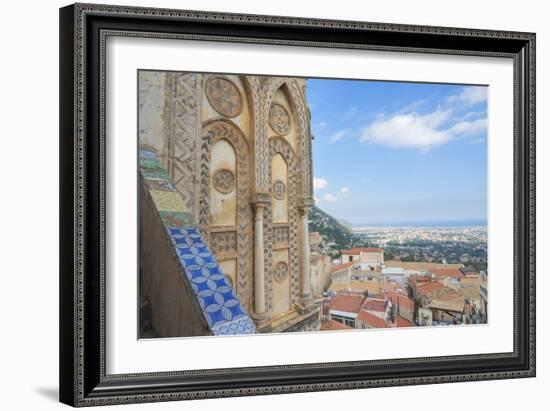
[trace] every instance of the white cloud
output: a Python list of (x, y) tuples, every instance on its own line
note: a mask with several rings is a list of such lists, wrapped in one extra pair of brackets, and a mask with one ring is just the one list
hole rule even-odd
[(378, 144), (396, 148), (417, 148), (423, 151), (428, 151), (431, 147), (443, 144), (453, 139), (477, 135), (486, 130), (487, 126), (487, 118), (470, 121), (462, 121), (449, 125), (449, 121), (452, 113), (452, 109), (444, 110), (439, 109), (434, 112), (422, 115), (413, 113), (407, 114), (396, 114), (388, 118), (380, 117), (361, 131), (360, 142)]
[(487, 129), (487, 118), (483, 118), (472, 121), (463, 121), (456, 123), (451, 127), (448, 130), (449, 133), (456, 136), (463, 136), (465, 137), (471, 135), (476, 135), (481, 132)]
[(458, 94), (452, 95), (447, 98), (447, 102), (451, 104), (460, 104), (471, 105), (483, 102), (487, 100), (487, 88), (483, 86), (469, 86), (464, 88)]
[(323, 196), (323, 200), (327, 201), (328, 202), (336, 202), (349, 197), (350, 189), (347, 187), (342, 187), (336, 194), (327, 193)]
[(423, 105), (429, 101), (426, 99), (421, 99), (423, 100), (418, 100), (411, 103), (401, 109), (396, 113), (399, 114), (404, 114), (412, 112), (419, 107)]
[(324, 121), (320, 121), (313, 126), (316, 131), (320, 131), (325, 129), (327, 125), (328, 124)]
[(389, 118), (379, 118), (363, 129), (359, 141), (364, 142), (380, 144), (392, 147), (408, 147), (424, 149), (428, 149), (432, 146), (444, 143), (449, 140), (450, 136), (445, 132), (438, 128), (449, 119), (451, 112), (438, 110), (425, 115), (412, 114), (398, 114), (394, 115)]
[(477, 117), (477, 118), (482, 117), (486, 117), (486, 112), (482, 110), (478, 110), (480, 111), (470, 111), (456, 118), (457, 121), (462, 121)]
[(341, 130), (333, 134), (329, 137), (329, 144), (332, 144), (338, 141), (346, 135), (347, 131), (347, 129), (343, 129), (345, 130)]
[(320, 178), (314, 177), (313, 182), (315, 191), (323, 189), (328, 185), (328, 181), (325, 178), (319, 177)]
[(345, 120), (349, 120), (353, 118), (358, 112), (358, 108), (354, 106), (350, 106), (344, 115), (343, 116)]

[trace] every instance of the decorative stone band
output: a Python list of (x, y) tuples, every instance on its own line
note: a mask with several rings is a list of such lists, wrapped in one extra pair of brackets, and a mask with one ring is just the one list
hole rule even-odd
[(154, 149), (141, 145), (139, 155), (139, 168), (145, 185), (156, 207), (159, 218), (159, 223), (163, 225), (178, 257), (180, 265), (186, 275), (183, 280), (188, 281), (197, 299), (208, 324), (213, 334), (218, 335), (249, 334), (257, 332), (255, 326), (232, 287), (230, 281), (224, 274), (213, 253), (202, 237), (197, 227), (197, 223), (185, 206), (183, 199), (176, 190), (157, 158)]

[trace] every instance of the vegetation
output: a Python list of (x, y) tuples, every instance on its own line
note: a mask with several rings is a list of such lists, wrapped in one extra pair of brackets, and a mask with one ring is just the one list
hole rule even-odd
[(370, 244), (367, 243), (352, 232), (350, 228), (343, 224), (335, 218), (315, 206), (314, 206), (309, 215), (309, 231), (313, 232), (317, 231), (322, 235), (328, 244), (332, 244), (331, 248), (337, 250), (354, 247), (368, 246)]

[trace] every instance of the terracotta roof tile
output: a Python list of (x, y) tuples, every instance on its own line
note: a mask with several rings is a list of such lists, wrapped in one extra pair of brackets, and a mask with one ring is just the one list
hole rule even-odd
[(364, 322), (374, 328), (387, 328), (388, 326), (385, 321), (381, 318), (374, 315), (365, 310), (361, 310), (358, 315), (357, 319)]
[(341, 330), (346, 329), (352, 329), (352, 327), (350, 327), (339, 322), (334, 320), (327, 320), (322, 322), (320, 330), (323, 331)]
[(403, 307), (409, 310), (409, 311), (413, 311), (414, 309), (414, 301), (407, 296), (394, 292), (387, 292), (383, 294), (387, 297), (385, 298), (389, 299), (392, 303), (393, 304), (399, 304), (399, 307)]
[(353, 313), (358, 313), (365, 298), (364, 296), (360, 295), (337, 295), (332, 297), (329, 304), (331, 310)]
[(345, 263), (338, 265), (332, 265), (331, 270), (331, 272), (336, 272), (347, 268), (353, 266), (354, 262), (347, 262), (349, 263)]
[(362, 308), (369, 311), (384, 312), (386, 309), (387, 301), (383, 299), (378, 299), (368, 298), (365, 302)]
[(396, 319), (395, 323), (396, 327), (413, 327), (414, 325), (413, 323), (406, 319), (400, 316), (397, 316)]
[(444, 285), (437, 281), (431, 281), (433, 282), (417, 283), (417, 292), (424, 295), (428, 296), (432, 293), (443, 288), (445, 288)]
[(428, 270), (432, 273), (437, 277), (444, 277), (459, 278), (463, 277), (463, 274), (460, 269), (456, 268), (442, 268), (440, 269), (434, 269)]

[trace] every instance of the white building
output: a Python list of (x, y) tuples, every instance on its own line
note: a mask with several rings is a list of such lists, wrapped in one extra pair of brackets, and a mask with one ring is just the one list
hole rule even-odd
[(369, 248), (361, 247), (359, 248), (354, 248), (341, 251), (342, 255), (342, 263), (354, 262), (358, 261), (360, 264), (360, 270), (379, 270), (383, 267), (384, 263), (384, 249), (380, 248)]

